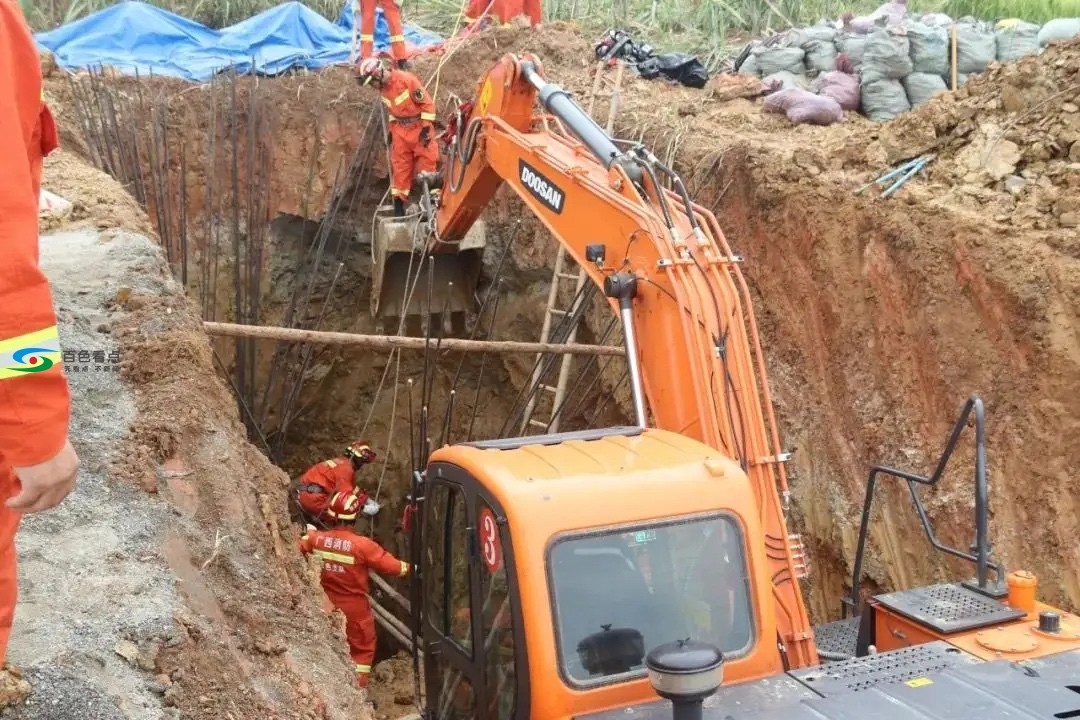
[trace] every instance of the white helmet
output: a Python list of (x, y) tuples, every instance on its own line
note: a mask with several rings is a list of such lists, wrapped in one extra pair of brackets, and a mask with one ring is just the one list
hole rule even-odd
[(381, 76), (383, 68), (380, 60), (374, 57), (369, 57), (362, 60), (359, 65), (357, 72), (358, 79), (361, 79), (363, 85), (367, 85), (376, 74)]

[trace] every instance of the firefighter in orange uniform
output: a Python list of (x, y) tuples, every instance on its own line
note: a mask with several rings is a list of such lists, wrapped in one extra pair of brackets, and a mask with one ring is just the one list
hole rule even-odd
[(357, 441), (346, 447), (343, 456), (321, 462), (310, 468), (299, 478), (294, 492), (299, 506), (305, 516), (302, 522), (322, 524), (332, 496), (336, 493), (355, 493), (366, 515), (375, 515), (379, 506), (361, 489), (356, 488), (354, 476), (363, 466), (375, 460), (376, 454), (365, 441)]
[(313, 554), (322, 560), (321, 584), (329, 600), (346, 618), (345, 630), (350, 656), (355, 664), (356, 679), (359, 688), (366, 689), (376, 646), (375, 622), (367, 596), (370, 570), (388, 576), (405, 577), (409, 571), (409, 563), (397, 559), (373, 540), (354, 532), (351, 527), (361, 508), (361, 501), (354, 494), (336, 493), (332, 499), (326, 514), (334, 521), (334, 527), (327, 531), (318, 531), (309, 526), (307, 533), (299, 540), (299, 548), (305, 555)]
[(435, 172), (439, 153), (434, 131), (436, 117), (435, 104), (418, 77), (408, 71), (387, 69), (376, 58), (369, 58), (361, 62), (358, 72), (358, 78), (362, 85), (373, 84), (380, 93), (389, 113), (391, 154), (391, 187), (395, 216), (403, 217), (415, 175), (424, 172)]
[(541, 11), (540, 0), (469, 0), (468, 4), (464, 13), (467, 26), (476, 23), (485, 26), (487, 20), (496, 21), (503, 25), (507, 25), (515, 18), (521, 15), (528, 16), (530, 25), (537, 26), (541, 24)]
[(354, 13), (354, 26), (359, 29), (360, 51), (358, 58), (362, 61), (373, 56), (376, 5), (382, 8), (389, 27), (391, 50), (394, 60), (399, 68), (403, 69), (408, 66), (404, 37), (404, 30), (400, 8), (402, 0), (355, 0)]
[(0, 307), (0, 397), (0, 543), (0, 664), (5, 658), (17, 600), (15, 536), (22, 514), (46, 510), (59, 504), (74, 486), (79, 461), (68, 439), (71, 395), (62, 368), (58, 333), (49, 286), (38, 266), (38, 207), (42, 158), (58, 146), (55, 124), (44, 101), (37, 49), (17, 0), (0, 0), (0, 152), (4, 159), (0, 167)]

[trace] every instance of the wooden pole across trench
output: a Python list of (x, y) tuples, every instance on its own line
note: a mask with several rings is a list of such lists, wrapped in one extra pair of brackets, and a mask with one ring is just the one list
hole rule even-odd
[[(211, 335), (335, 345), (354, 346), (385, 350), (426, 350), (429, 346), (427, 340), (421, 337), (355, 334), (338, 332), (316, 331), (282, 327), (242, 325), (238, 324), (204, 321), (203, 325), (206, 332)], [(604, 356), (620, 356), (625, 354), (624, 348), (618, 346), (507, 341), (487, 341), (452, 338), (443, 338), (439, 344), (440, 350), (468, 352), (523, 353), (533, 354), (540, 353)], [(429, 342), (432, 350), (436, 343), (434, 339)]]

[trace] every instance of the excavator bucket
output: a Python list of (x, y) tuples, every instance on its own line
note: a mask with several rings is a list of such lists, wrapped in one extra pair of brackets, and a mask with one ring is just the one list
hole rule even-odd
[[(425, 320), (430, 308), (433, 336), (437, 336), (441, 327), (446, 337), (464, 336), (467, 313), (474, 309), (476, 288), (480, 277), (483, 250), (487, 242), (484, 223), (478, 220), (458, 245), (431, 253), (435, 260), (433, 278), (429, 281), (428, 263), (424, 251), (430, 232), (427, 222), (413, 218), (394, 218), (391, 206), (382, 206), (376, 213), (374, 235), (371, 242), (373, 258), (371, 312), (387, 334), (398, 334), (402, 317), (405, 317), (404, 335), (421, 336), (427, 331)], [(433, 296), (428, 299), (429, 285)]]

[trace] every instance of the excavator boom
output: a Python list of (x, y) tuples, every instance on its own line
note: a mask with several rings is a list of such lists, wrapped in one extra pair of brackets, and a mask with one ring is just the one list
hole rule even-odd
[[(790, 541), (783, 510), (787, 494), (786, 479), (756, 330), (739, 264), (711, 212), (691, 201), (680, 179), (645, 148), (611, 139), (564, 90), (544, 80), (539, 59), (505, 55), (479, 83), (476, 101), (468, 117), (462, 117), (441, 178), (442, 190), (435, 218), (436, 246), (459, 243), (504, 182), (512, 189), (605, 294), (623, 321), (637, 422), (644, 427), (650, 414), (653, 425), (703, 442), (737, 462), (753, 483), (765, 537), (753, 540), (767, 545), (781, 649), (789, 666), (803, 667), (817, 663), (808, 616), (797, 583), (803, 561)], [(538, 99), (549, 114), (535, 114)]]

